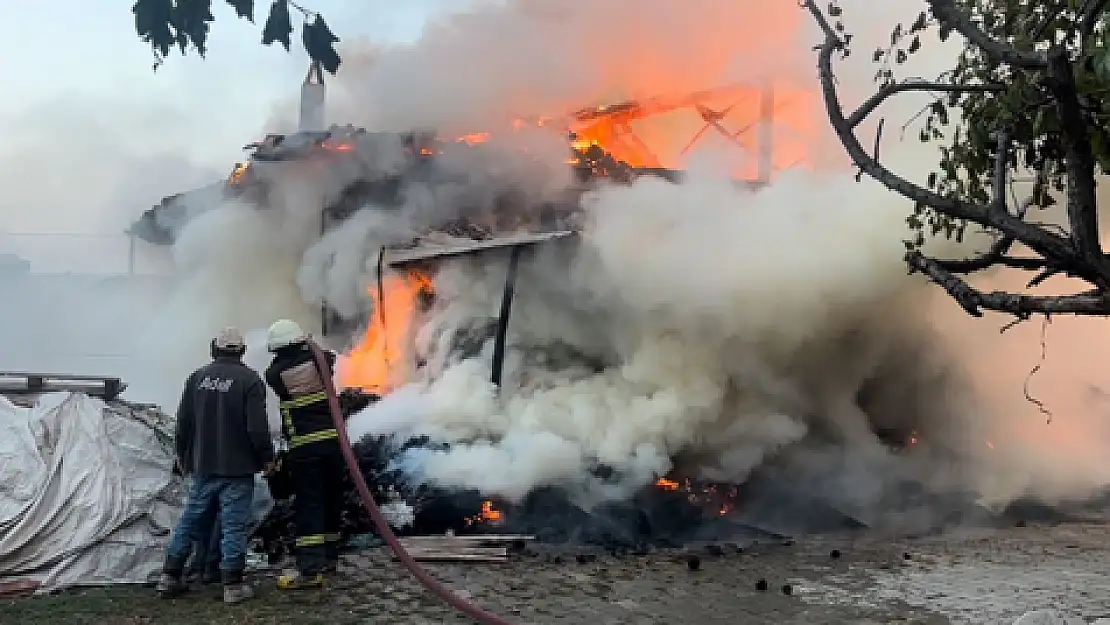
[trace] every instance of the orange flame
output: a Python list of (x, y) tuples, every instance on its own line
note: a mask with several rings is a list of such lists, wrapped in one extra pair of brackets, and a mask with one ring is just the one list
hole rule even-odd
[(678, 490), (680, 486), (678, 482), (664, 478), (658, 478), (655, 483), (656, 486), (665, 490)]
[(494, 504), (491, 500), (484, 500), (481, 505), (479, 512), (473, 516), (466, 518), (464, 522), (468, 525), (485, 524), (498, 525), (504, 520), (504, 513), (496, 508)]
[(484, 500), (481, 506), (480, 517), (483, 521), (492, 522), (496, 522), (503, 519), (503, 513), (495, 508), (493, 502), (489, 500)]
[(701, 507), (708, 512), (713, 512), (720, 516), (727, 516), (735, 510), (740, 496), (739, 488), (735, 486), (726, 486), (714, 484), (696, 484), (689, 479), (685, 479), (681, 482), (662, 476), (655, 481), (654, 486), (663, 490), (681, 493), (690, 504)]
[(251, 165), (249, 161), (245, 162), (237, 163), (228, 179), (228, 184), (235, 185), (240, 184), (246, 175)]
[(471, 146), (489, 141), (491, 137), (491, 134), (487, 132), (480, 132), (478, 133), (470, 133), (462, 136), (457, 139), (457, 142), (461, 142)]
[(380, 302), (376, 285), (370, 289), (372, 305), (368, 326), (360, 342), (340, 358), (336, 368), (340, 386), (381, 394), (387, 393), (398, 385), (405, 382), (412, 365), (411, 333), (416, 320), (418, 297), (433, 293), (431, 277), (416, 271), (405, 274), (394, 274), (383, 277), (381, 289), (384, 299)]

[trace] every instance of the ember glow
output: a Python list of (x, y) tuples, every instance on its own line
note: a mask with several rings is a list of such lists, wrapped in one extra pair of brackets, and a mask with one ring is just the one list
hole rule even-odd
[(678, 490), (680, 486), (678, 482), (664, 478), (659, 478), (655, 483), (656, 486), (662, 489), (667, 490)]
[(403, 274), (391, 274), (383, 277), (380, 292), (376, 284), (369, 289), (372, 313), (367, 321), (367, 327), (359, 342), (339, 359), (337, 373), (340, 385), (347, 388), (358, 388), (368, 392), (383, 394), (406, 382), (412, 367), (411, 338), (417, 318), (420, 299), (433, 291), (431, 277), (416, 271)]
[(474, 516), (467, 519), (467, 525), (477, 525), (481, 524), (490, 525), (497, 525), (503, 522), (505, 518), (504, 513), (496, 508), (492, 500), (484, 500), (481, 505), (480, 511)]
[(720, 516), (726, 516), (736, 509), (738, 501), (741, 495), (739, 487), (735, 485), (724, 485), (712, 483), (701, 483), (688, 479), (680, 481), (664, 477), (656, 479), (654, 486), (659, 489), (683, 494), (688, 502), (692, 505)]

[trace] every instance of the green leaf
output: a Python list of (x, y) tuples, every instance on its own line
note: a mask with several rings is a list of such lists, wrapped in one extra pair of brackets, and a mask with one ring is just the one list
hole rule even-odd
[(341, 41), (328, 27), (322, 16), (317, 14), (313, 22), (305, 24), (302, 31), (302, 42), (307, 53), (314, 61), (319, 62), (322, 68), (334, 75), (338, 70), (341, 61), (338, 54), (334, 48), (334, 44)]
[(138, 0), (133, 6), (132, 11), (135, 16), (135, 26), (139, 39), (149, 44), (156, 55), (163, 57), (168, 55), (171, 47), (175, 41), (175, 37), (171, 29), (171, 23), (174, 10), (173, 0)]
[(232, 6), (235, 10), (238, 18), (246, 18), (250, 23), (254, 23), (254, 0), (226, 0), (228, 4)]
[(185, 54), (190, 44), (195, 48), (202, 57), (207, 53), (207, 40), (210, 29), (210, 23), (215, 20), (211, 10), (211, 0), (177, 0), (174, 12), (172, 14), (172, 22), (177, 31), (177, 41), (182, 53)]
[(287, 0), (274, 0), (263, 29), (262, 44), (268, 46), (276, 42), (280, 42), (287, 52), (291, 50), (291, 35), (293, 31)]

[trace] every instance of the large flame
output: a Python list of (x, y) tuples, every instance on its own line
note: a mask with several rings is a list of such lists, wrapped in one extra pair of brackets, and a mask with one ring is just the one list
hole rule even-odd
[[(581, 152), (595, 145), (632, 167), (684, 169), (692, 156), (707, 147), (721, 154), (732, 154), (730, 171), (736, 179), (763, 180), (770, 178), (774, 172), (795, 167), (816, 167), (819, 160), (812, 151), (819, 132), (814, 107), (816, 100), (812, 91), (785, 81), (775, 81), (762, 86), (742, 84), (729, 85), (676, 96), (662, 96), (582, 109), (558, 118), (515, 118), (511, 125), (511, 132), (528, 127), (549, 127), (573, 133), (572, 148)], [(455, 138), (455, 142), (472, 146), (488, 142), (495, 137), (491, 132), (472, 132)]]
[(406, 381), (414, 366), (412, 350), (412, 332), (417, 319), (418, 305), (421, 298), (432, 292), (432, 282), (429, 276), (416, 271), (403, 274), (391, 274), (383, 277), (380, 290), (376, 284), (370, 290), (372, 306), (365, 333), (354, 347), (340, 358), (337, 367), (337, 374), (340, 385), (347, 388), (358, 388), (372, 393), (385, 394)]

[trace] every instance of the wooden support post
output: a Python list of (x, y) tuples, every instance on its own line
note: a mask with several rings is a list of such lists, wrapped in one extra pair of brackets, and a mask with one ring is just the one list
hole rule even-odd
[(523, 249), (523, 245), (516, 245), (511, 250), (497, 327), (496, 331), (491, 371), (491, 381), (495, 386), (500, 387), (502, 379), (507, 331), (515, 289), (515, 284), (520, 257)]

